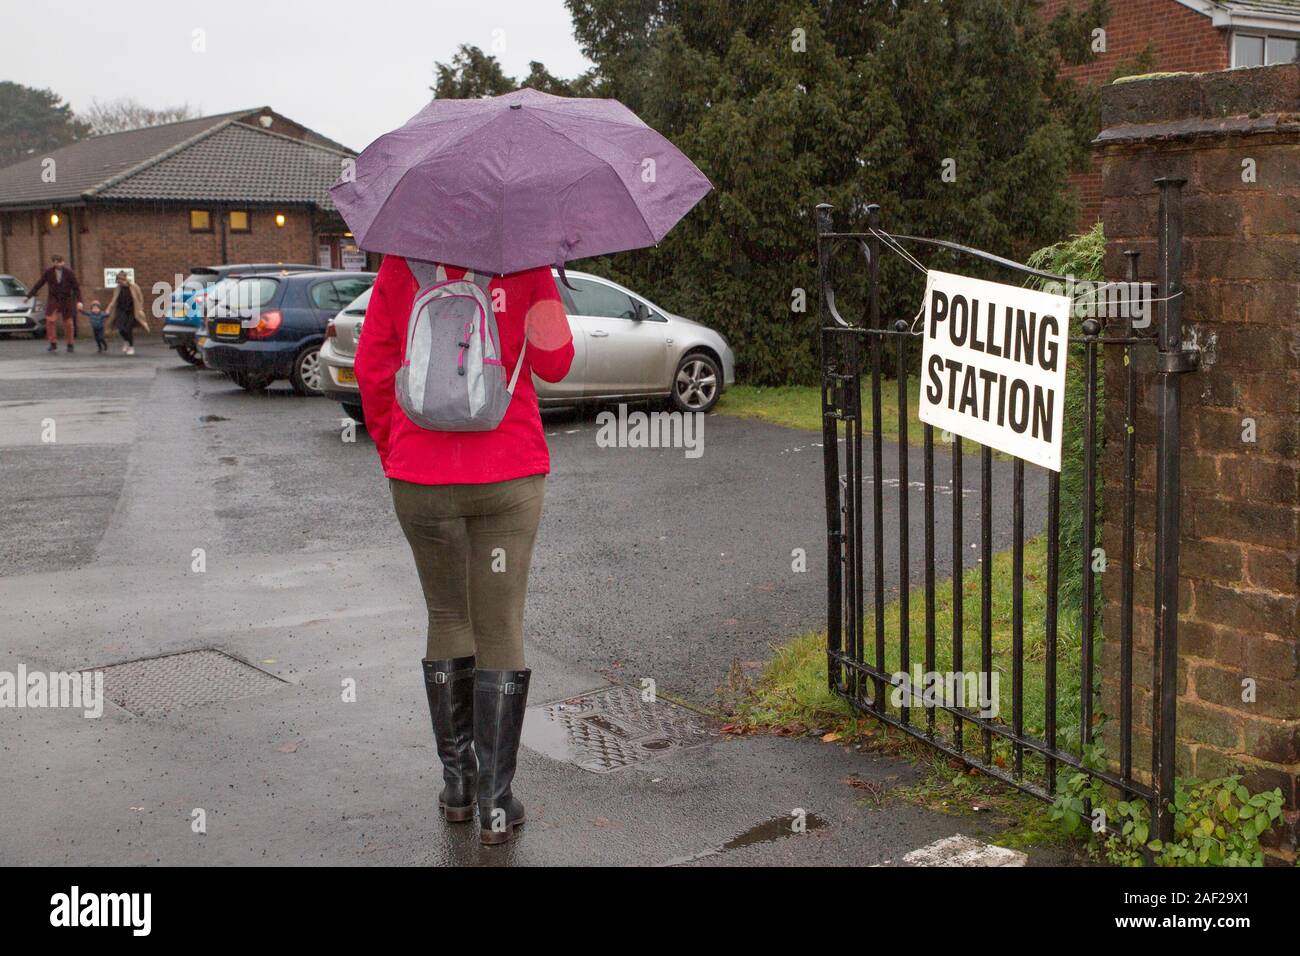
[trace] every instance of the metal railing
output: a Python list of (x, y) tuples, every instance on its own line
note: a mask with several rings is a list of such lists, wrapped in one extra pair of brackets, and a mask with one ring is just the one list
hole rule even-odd
[[(867, 207), (867, 232), (834, 232), (830, 205), (816, 209), (825, 493), (827, 509), (827, 651), (829, 688), (860, 711), (915, 736), (946, 754), (1049, 802), (1060, 792), (1061, 766), (1087, 773), (1130, 798), (1148, 801), (1158, 837), (1172, 836), (1178, 611), (1180, 375), (1196, 368), (1197, 352), (1183, 349), (1181, 334), (1181, 180), (1162, 179), (1159, 186), (1158, 267), (1159, 308), (1155, 334), (1137, 334), (1130, 314), (1112, 328), (1091, 317), (1072, 340), (1083, 363), (1082, 560), (1078, 569), (1061, 569), (1061, 476), (1046, 472), (1041, 732), (1026, 731), (1024, 684), (1027, 665), (1025, 643), (1026, 462), (1011, 460), (1010, 661), (995, 662), (993, 642), (994, 540), (994, 451), (977, 444), (979, 477), (978, 672), (986, 687), (1009, 665), (1012, 709), (1009, 722), (938, 694), (907, 692), (892, 706), (886, 692), (912, 671), (915, 653), (911, 616), (913, 530), (908, 365), (912, 334), (907, 320), (881, 321), (881, 242), (927, 244), (1027, 277), (1065, 282), (1064, 278), (944, 240), (882, 233), (879, 206)], [(1118, 758), (1101, 767), (1084, 762), (1094, 731), (1098, 583), (1092, 557), (1097, 538), (1099, 359), (1107, 349), (1123, 349), (1124, 417), (1121, 489), (1116, 520), (1121, 529), (1118, 647), (1119, 679)], [(1134, 775), (1133, 683), (1139, 350), (1150, 350), (1155, 369), (1155, 479), (1151, 771), (1148, 783)], [(935, 492), (943, 492), (933, 426), (926, 424), (920, 452), (923, 547), (921, 663), (927, 676), (936, 673), (939, 519)], [(963, 501), (967, 443), (954, 434), (949, 449), (951, 595), (949, 660), (953, 672), (963, 673), (967, 616), (962, 581), (966, 569)], [(1062, 574), (1081, 574), (1079, 605), (1065, 619), (1077, 625), (1079, 678), (1077, 750), (1060, 732), (1058, 716)], [(837, 244), (851, 244), (866, 255), (868, 299), (863, 324), (852, 324), (836, 308), (831, 252)], [(883, 359), (886, 348), (894, 349), (897, 396), (897, 439), (885, 439), (882, 417)], [(885, 534), (885, 445), (896, 440), (897, 540)], [(896, 548), (897, 575), (891, 597), (899, 606), (891, 655), (886, 654), (886, 548)], [(870, 464), (871, 508), (864, 510), (864, 431)], [(1128, 280), (1136, 283), (1138, 253), (1128, 252)], [(870, 388), (870, 421), (863, 421), (862, 388)], [(887, 655), (897, 658), (897, 671), (886, 666)], [(965, 735), (968, 727), (979, 734), (977, 744)]]

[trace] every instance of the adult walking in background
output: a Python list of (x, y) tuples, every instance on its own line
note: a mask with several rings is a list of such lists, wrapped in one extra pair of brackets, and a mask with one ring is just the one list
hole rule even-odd
[(29, 291), (28, 298), (33, 299), (43, 286), (47, 289), (45, 315), (48, 352), (57, 351), (58, 329), (61, 321), (65, 330), (67, 352), (74, 352), (75, 318), (82, 306), (80, 285), (73, 271), (65, 265), (63, 256), (56, 254), (51, 257), (51, 264)]
[(134, 326), (137, 322), (148, 332), (149, 326), (144, 314), (142, 293), (138, 285), (129, 279), (126, 271), (119, 271), (115, 278), (116, 284), (106, 310), (112, 322), (124, 341), (123, 352), (128, 355), (134, 355)]

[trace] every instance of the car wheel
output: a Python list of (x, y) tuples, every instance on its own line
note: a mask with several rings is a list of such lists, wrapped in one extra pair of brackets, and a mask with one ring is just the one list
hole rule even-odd
[(203, 360), (197, 349), (191, 345), (176, 346), (175, 350), (179, 357), (189, 364), (195, 366), (203, 366)]
[(294, 392), (299, 395), (310, 396), (317, 396), (321, 394), (321, 385), (320, 344), (313, 344), (302, 349), (295, 358), (290, 380)]
[(721, 393), (722, 374), (718, 363), (706, 353), (696, 352), (684, 356), (679, 365), (673, 381), (671, 399), (674, 409), (683, 412), (709, 412), (716, 403)]
[(251, 392), (261, 392), (266, 390), (273, 380), (268, 376), (251, 373), (238, 372), (230, 373), (232, 379), (239, 387)]
[(364, 418), (363, 409), (361, 405), (346, 403), (342, 403), (342, 408), (347, 415), (357, 423), (364, 424)]

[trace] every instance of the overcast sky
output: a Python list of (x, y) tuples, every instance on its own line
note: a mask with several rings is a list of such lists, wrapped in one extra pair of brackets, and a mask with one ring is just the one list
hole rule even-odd
[[(187, 0), (61, 0), (57, 4), (5, 2), (0, 78), (57, 92), (77, 110), (93, 101), (132, 97), (153, 108), (187, 103), (205, 115), (265, 105), (358, 151), (383, 132), (400, 125), (429, 101), (435, 61), (448, 62), (459, 44), (470, 43), (496, 54), (508, 76), (523, 77), (531, 60), (541, 60), (554, 75), (571, 78), (589, 67), (573, 36), (571, 19), (561, 0), (290, 0), (233, 0), (198, 2)], [(206, 51), (196, 52), (195, 31), (201, 31)]]

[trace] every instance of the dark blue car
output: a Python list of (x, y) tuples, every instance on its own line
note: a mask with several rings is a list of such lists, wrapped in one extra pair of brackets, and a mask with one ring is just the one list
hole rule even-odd
[(203, 304), (209, 291), (227, 276), (261, 273), (312, 271), (331, 271), (310, 265), (275, 263), (257, 264), (235, 264), (193, 267), (182, 283), (172, 294), (170, 311), (162, 330), (164, 343), (177, 352), (178, 356), (189, 364), (202, 365), (201, 353), (195, 336), (203, 324)]
[(374, 283), (375, 273), (342, 271), (329, 272), (313, 271), (226, 277), (209, 294), (205, 308), (206, 338), (201, 351), (206, 367), (224, 372), (243, 388), (252, 391), (261, 391), (277, 380), (288, 379), (297, 395), (321, 395), (319, 353), (328, 321)]

